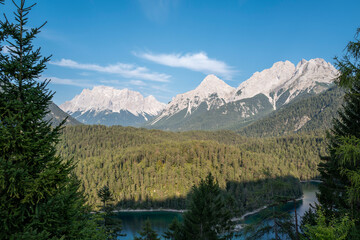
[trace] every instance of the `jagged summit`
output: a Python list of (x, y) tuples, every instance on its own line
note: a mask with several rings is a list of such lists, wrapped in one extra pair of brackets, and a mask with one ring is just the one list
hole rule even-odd
[(247, 80), (240, 84), (236, 91), (236, 93), (233, 100), (236, 101), (241, 99), (250, 98), (260, 93), (265, 94), (263, 95), (269, 96), (271, 91), (278, 86), (286, 82), (294, 74), (295, 68), (294, 64), (289, 61), (283, 61), (285, 62), (280, 61), (273, 64), (273, 65), (270, 69), (266, 69), (260, 72), (255, 73)]
[(247, 80), (243, 82), (236, 88), (231, 87), (225, 82), (213, 74), (206, 76), (195, 89), (175, 96), (170, 103), (166, 105), (157, 101), (154, 96), (143, 97), (140, 93), (127, 89), (116, 89), (105, 86), (97, 86), (92, 89), (85, 89), (72, 100), (60, 105), (62, 109), (84, 123), (91, 123), (112, 125), (117, 124), (137, 126), (149, 120), (148, 126), (156, 128), (183, 130), (193, 125), (192, 129), (215, 129), (224, 127), (228, 124), (237, 124), (242, 121), (251, 121), (281, 107), (294, 99), (304, 98), (321, 92), (329, 88), (334, 79), (338, 76), (338, 72), (331, 64), (320, 58), (308, 60), (302, 59), (296, 66), (289, 61), (280, 61), (275, 63), (268, 69), (255, 73)]
[(275, 63), (270, 69), (266, 69), (259, 73), (259, 72), (254, 73), (251, 78), (240, 84), (234, 97), (234, 101), (242, 99), (249, 98), (261, 93), (268, 97), (273, 106), (276, 110), (277, 103), (282, 95), (282, 104), (287, 103), (297, 96), (302, 93), (311, 91), (320, 92), (325, 88), (321, 87), (321, 83), (326, 84), (331, 84), (338, 74), (338, 72), (331, 64), (320, 58), (308, 60), (302, 59), (296, 66), (289, 61)]
[(324, 79), (325, 79), (330, 76), (337, 76), (338, 72), (334, 66), (330, 63), (321, 58), (315, 58), (317, 59), (312, 59), (308, 61), (304, 59), (303, 59), (298, 63), (296, 67), (296, 71), (293, 75), (300, 75), (304, 73), (305, 72), (313, 74), (316, 74), (317, 76), (324, 75)]
[(206, 89), (210, 92), (211, 91), (217, 91), (216, 88), (217, 87), (228, 87), (228, 86), (224, 81), (220, 79), (216, 76), (212, 74), (207, 76), (206, 76), (197, 88), (202, 89)]
[[(298, 97), (306, 97), (310, 95), (316, 94), (328, 89), (331, 84), (338, 74), (337, 70), (329, 63), (320, 58), (308, 60), (302, 59), (296, 66), (289, 61), (280, 61), (275, 63), (268, 69), (255, 73), (247, 80), (241, 83), (236, 89), (228, 85), (223, 81), (214, 75), (208, 75), (200, 84), (197, 88), (186, 93), (180, 94), (173, 98), (160, 115), (155, 118), (150, 124), (153, 127), (158, 127), (166, 129), (174, 129), (178, 130), (191, 129), (190, 125), (197, 126), (203, 126), (196, 121), (202, 121), (207, 128), (215, 128), (226, 125), (224, 122), (234, 123), (266, 114), (288, 103)], [(215, 118), (223, 119), (221, 123), (211, 120)]]
[(156, 115), (164, 108), (165, 104), (158, 101), (152, 96), (145, 98), (138, 92), (127, 89), (116, 89), (111, 87), (105, 86), (96, 86), (92, 89), (84, 89), (80, 94), (76, 96), (70, 101), (68, 101), (59, 106), (62, 110), (71, 114), (77, 112), (81, 112), (81, 114), (90, 111), (100, 112), (103, 111), (109, 111), (113, 112), (128, 111), (136, 116), (146, 114), (152, 115), (152, 116)]
[(202, 97), (208, 97), (208, 94), (217, 93), (219, 97), (228, 99), (235, 89), (227, 84), (216, 76), (212, 74), (207, 76), (206, 76), (203, 81), (199, 84), (197, 88), (192, 91), (188, 92)]
[[(201, 103), (206, 103), (208, 109), (216, 103), (221, 105), (226, 103), (232, 98), (235, 88), (233, 88), (217, 77), (212, 74), (205, 77), (198, 87), (188, 92), (175, 96), (172, 100), (166, 107), (162, 113), (155, 119), (154, 123), (159, 120), (163, 118), (177, 113), (183, 110), (183, 109), (187, 109), (187, 114), (191, 114), (192, 110), (198, 107)], [(221, 100), (220, 102), (217, 100)]]
[[(289, 103), (293, 99), (300, 94), (304, 93), (308, 93), (312, 91), (316, 93), (319, 93), (326, 89), (326, 85), (330, 84), (338, 77), (338, 72), (334, 66), (330, 63), (321, 58), (316, 58), (308, 61), (303, 59), (298, 63), (292, 76), (292, 77), (283, 84), (276, 87), (272, 91), (274, 104), (280, 97), (286, 93), (287, 97), (283, 104)], [(276, 109), (276, 107), (273, 108)]]

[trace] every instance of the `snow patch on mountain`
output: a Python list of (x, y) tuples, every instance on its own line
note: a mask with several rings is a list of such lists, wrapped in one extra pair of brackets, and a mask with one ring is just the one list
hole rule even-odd
[(117, 113), (120, 113), (120, 111), (128, 111), (134, 115), (137, 116), (141, 115), (144, 116), (147, 114), (153, 116), (159, 114), (164, 108), (167, 105), (158, 101), (151, 95), (145, 98), (138, 92), (127, 89), (123, 89), (121, 90), (110, 87), (104, 86), (95, 86), (92, 90), (88, 89), (84, 89), (80, 94), (76, 96), (70, 101), (68, 101), (60, 105), (60, 108), (64, 111), (70, 114), (77, 112), (81, 112), (82, 114), (89, 111), (101, 112), (104, 111), (109, 111)]

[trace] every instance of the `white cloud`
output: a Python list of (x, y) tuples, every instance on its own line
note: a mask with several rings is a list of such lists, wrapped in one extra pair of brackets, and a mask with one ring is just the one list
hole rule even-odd
[(127, 86), (126, 87), (131, 85), (139, 87), (148, 85), (145, 82), (138, 80), (123, 81), (117, 80), (100, 80), (100, 83), (105, 84), (115, 85), (123, 87), (123, 86)]
[(99, 81), (101, 84), (110, 85), (115, 85), (120, 86), (124, 85), (124, 82), (123, 82), (119, 80), (101, 80)]
[(141, 53), (134, 53), (134, 55), (147, 60), (160, 64), (172, 67), (179, 67), (189, 69), (195, 71), (202, 72), (206, 74), (216, 74), (221, 76), (227, 79), (231, 79), (236, 72), (232, 67), (228, 66), (225, 62), (214, 59), (209, 58), (205, 52), (199, 52), (197, 53), (188, 53), (183, 55), (181, 54), (163, 54)]
[(64, 85), (68, 85), (81, 87), (85, 87), (90, 88), (96, 85), (97, 84), (92, 83), (87, 80), (77, 79), (69, 79), (54, 77), (49, 77), (47, 78), (43, 77), (39, 79), (42, 80), (48, 79), (52, 81), (50, 82), (54, 84)]
[(174, 91), (170, 90), (167, 85), (152, 85), (151, 88), (158, 91), (159, 92), (171, 93), (174, 94)]
[(159, 82), (168, 82), (171, 76), (166, 74), (148, 71), (150, 70), (145, 67), (140, 67), (130, 64), (119, 63), (112, 65), (102, 66), (95, 64), (84, 64), (68, 59), (61, 59), (60, 61), (50, 62), (51, 64), (59, 66), (90, 71), (94, 71), (103, 73), (116, 74), (126, 78), (138, 78), (138, 79), (154, 81)]
[(131, 80), (129, 83), (133, 85), (140, 86), (144, 86), (147, 84), (145, 82), (138, 80)]

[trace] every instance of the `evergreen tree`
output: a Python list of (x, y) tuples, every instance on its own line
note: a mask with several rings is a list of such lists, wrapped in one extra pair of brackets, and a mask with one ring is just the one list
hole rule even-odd
[(1, 30), (4, 38), (9, 46), (9, 54), (0, 53), (0, 206), (0, 239), (105, 239), (104, 233), (91, 218), (82, 193), (78, 191), (79, 183), (73, 175), (74, 161), (60, 158), (56, 153), (56, 145), (59, 141), (59, 136), (62, 124), (53, 128), (48, 121), (43, 120), (48, 111), (48, 106), (54, 93), (47, 89), (48, 81), (40, 81), (39, 78), (50, 58), (41, 56), (40, 49), (34, 49), (32, 43), (42, 26), (38, 28), (27, 28), (28, 15), (35, 4), (29, 7), (25, 6), (25, 0), (20, 0), (17, 4), (13, 1), (16, 9), (15, 13), (15, 22), (11, 24), (8, 20), (0, 22)]
[(317, 240), (343, 240), (348, 239), (350, 230), (354, 227), (354, 221), (350, 219), (347, 215), (344, 216), (339, 219), (335, 218), (326, 218), (322, 210), (320, 208), (315, 215), (317, 215), (316, 219), (316, 223), (313, 225), (308, 224), (304, 226), (304, 236), (306, 236), (306, 239)]
[(116, 215), (114, 212), (115, 208), (114, 205), (109, 202), (109, 201), (113, 201), (113, 195), (110, 190), (108, 186), (105, 186), (98, 191), (98, 196), (103, 204), (101, 210), (104, 211), (103, 216), (103, 220), (102, 218), (103, 225), (108, 235), (109, 239), (117, 239), (122, 236), (126, 236), (126, 234), (122, 234), (122, 222), (120, 218), (116, 217)]
[[(331, 217), (335, 215), (339, 218), (346, 214), (351, 218), (355, 220), (356, 229), (360, 229), (360, 156), (359, 152), (360, 134), (360, 58), (360, 27), (355, 36), (355, 41), (351, 41), (347, 46), (347, 51), (345, 56), (340, 60), (336, 58), (340, 75), (336, 82), (346, 90), (343, 107), (339, 111), (339, 117), (334, 120), (333, 127), (328, 135), (329, 143), (328, 147), (329, 151), (329, 156), (323, 158), (323, 162), (319, 166), (319, 170), (321, 175), (322, 183), (319, 187), (318, 199), (326, 217)], [(360, 236), (354, 237), (356, 239)]]
[(188, 210), (184, 215), (184, 223), (183, 232), (186, 239), (213, 240), (211, 239), (231, 239), (233, 235), (232, 229), (233, 231), (235, 223), (232, 220), (235, 214), (234, 205), (231, 198), (225, 195), (221, 190), (217, 182), (215, 181), (213, 176), (209, 173), (205, 180), (202, 179), (199, 186), (193, 186), (189, 207), (188, 205)]
[(110, 191), (108, 186), (107, 185), (105, 186), (98, 191), (98, 196), (103, 204), (103, 210), (107, 209), (106, 208), (106, 205), (108, 201), (112, 201), (113, 199), (112, 193)]
[(178, 219), (178, 218), (175, 217), (172, 222), (169, 226), (168, 230), (165, 233), (164, 231), (163, 237), (166, 239), (172, 240), (176, 240), (183, 239), (182, 232), (182, 226)]
[(142, 231), (139, 232), (140, 236), (138, 237), (134, 237), (134, 240), (160, 240), (160, 239), (155, 231), (151, 228), (151, 224), (149, 219), (148, 218), (145, 222), (144, 227), (143, 225)]

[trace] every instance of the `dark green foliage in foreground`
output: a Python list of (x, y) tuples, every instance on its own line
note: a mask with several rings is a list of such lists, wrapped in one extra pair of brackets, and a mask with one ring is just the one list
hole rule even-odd
[[(299, 197), (301, 193), (301, 187), (296, 178), (303, 180), (315, 178), (318, 173), (316, 168), (319, 161), (319, 154), (325, 155), (323, 137), (308, 135), (295, 135), (284, 137), (262, 139), (258, 138), (247, 138), (230, 131), (207, 132), (197, 131), (177, 133), (116, 126), (109, 127), (101, 126), (77, 126), (64, 128), (63, 140), (59, 148), (62, 157), (73, 157), (78, 163), (76, 173), (83, 183), (83, 188), (88, 195), (89, 203), (93, 206), (97, 206), (101, 203), (97, 197), (97, 189), (101, 186), (107, 185), (114, 195), (115, 203), (120, 208), (169, 208), (184, 209), (192, 186), (200, 183), (201, 179), (211, 172), (223, 190), (227, 190), (236, 200), (241, 212), (247, 211), (271, 203), (271, 193), (264, 191), (264, 181), (274, 179), (281, 179), (291, 184), (288, 190), (279, 190), (276, 194), (286, 196), (296, 188)], [(271, 172), (270, 176), (264, 175), (264, 170)]]
[(177, 217), (175, 217), (169, 226), (168, 230), (164, 232), (163, 236), (165, 239), (174, 240), (178, 240), (183, 238), (182, 224), (179, 221)]
[(32, 43), (36, 36), (40, 32), (40, 28), (26, 28), (27, 17), (32, 7), (25, 7), (25, 0), (17, 1), (15, 16), (15, 23), (1, 22), (0, 26), (7, 39), (7, 44), (11, 46), (10, 54), (0, 53), (0, 192), (0, 239), (95, 239), (104, 239), (105, 237), (102, 230), (98, 228), (84, 205), (85, 201), (82, 193), (78, 191), (80, 184), (72, 175), (74, 167), (73, 161), (60, 158), (56, 154), (56, 145), (59, 140), (61, 125), (52, 128), (49, 122), (43, 120), (47, 112), (47, 108), (53, 95), (47, 88), (48, 81), (43, 82), (37, 80), (46, 67), (47, 57), (41, 58), (40, 49), (34, 49)]
[[(326, 217), (323, 211), (320, 208), (316, 213), (315, 224), (307, 224), (303, 226), (304, 234), (304, 239), (319, 240), (335, 240), (356, 239), (360, 239), (357, 237), (352, 239), (350, 233), (355, 230), (354, 220), (352, 220), (346, 215), (339, 218), (330, 217)], [(356, 234), (355, 232), (352, 234)]]
[(184, 213), (183, 234), (183, 239), (213, 240), (220, 239), (232, 239), (235, 224), (232, 220), (236, 215), (236, 210), (233, 199), (229, 196), (223, 193), (222, 192), (217, 182), (215, 181), (213, 176), (210, 173), (205, 180), (201, 180), (199, 186), (193, 186), (189, 204), (187, 207), (188, 211)]
[(360, 65), (359, 61), (360, 57), (360, 38), (359, 40), (360, 29), (358, 29), (354, 42), (350, 42), (347, 47), (347, 52), (342, 60), (337, 59), (337, 66), (341, 73), (337, 81), (338, 85), (345, 89), (344, 103), (333, 123), (333, 128), (328, 132), (329, 145), (328, 143), (329, 155), (321, 159), (323, 160), (319, 165), (319, 169), (322, 182), (319, 186), (319, 192), (318, 196), (319, 204), (305, 215), (302, 222), (302, 227), (305, 239), (360, 239), (360, 176)]
[(146, 220), (144, 225), (142, 229), (143, 230), (139, 232), (140, 237), (134, 237), (134, 240), (160, 240), (160, 239), (155, 231), (151, 228), (151, 224), (149, 219), (147, 220)]
[(357, 233), (352, 233), (348, 238), (359, 239), (360, 235), (360, 172), (360, 37), (360, 29), (359, 28), (354, 42), (350, 42), (347, 47), (347, 53), (342, 60), (337, 60), (337, 66), (341, 73), (337, 83), (346, 89), (343, 106), (339, 112), (339, 117), (334, 120), (333, 126), (328, 135), (329, 141), (328, 150), (329, 148), (329, 156), (323, 158), (319, 168), (323, 182), (319, 187), (320, 192), (318, 196), (319, 202), (325, 216), (329, 218), (335, 215), (338, 220), (346, 216), (355, 221), (355, 229), (357, 229)]
[(98, 196), (100, 199), (102, 203), (101, 211), (103, 211), (102, 215), (98, 213), (97, 214), (102, 216), (101, 222), (108, 236), (108, 239), (117, 239), (122, 236), (126, 236), (126, 234), (122, 234), (122, 220), (116, 217), (116, 213), (114, 211), (115, 209), (111, 201), (113, 201), (113, 195), (110, 190), (108, 186), (103, 186), (98, 192)]

